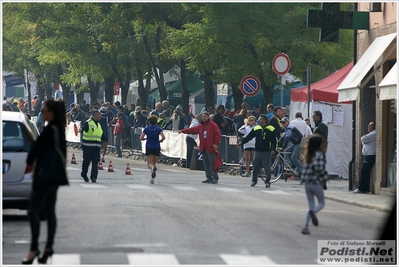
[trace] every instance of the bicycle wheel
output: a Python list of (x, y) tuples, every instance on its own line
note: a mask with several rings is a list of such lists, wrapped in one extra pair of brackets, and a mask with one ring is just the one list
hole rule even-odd
[(273, 183), (279, 180), (284, 174), (284, 163), (280, 157), (278, 156), (277, 155), (271, 167), (271, 177), (270, 182)]

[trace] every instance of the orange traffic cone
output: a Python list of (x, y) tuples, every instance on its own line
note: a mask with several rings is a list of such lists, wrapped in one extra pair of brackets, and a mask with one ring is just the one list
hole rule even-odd
[(108, 169), (108, 172), (114, 172), (113, 168), (112, 161), (110, 161)]
[(129, 163), (127, 163), (125, 174), (126, 175), (131, 175), (132, 174), (131, 171)]
[(98, 164), (98, 170), (104, 170), (101, 159), (100, 160)]
[(72, 155), (71, 164), (77, 164), (76, 159), (74, 154)]

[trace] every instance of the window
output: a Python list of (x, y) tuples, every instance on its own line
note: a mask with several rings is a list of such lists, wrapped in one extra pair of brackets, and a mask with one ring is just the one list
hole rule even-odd
[(3, 121), (2, 123), (3, 135), (3, 141), (2, 139), (3, 147), (3, 151), (6, 150), (25, 149), (28, 151), (30, 146), (26, 139), (22, 126), (20, 123), (11, 121)]
[(371, 2), (370, 5), (370, 9), (369, 7), (370, 12), (382, 12), (382, 3), (380, 2)]

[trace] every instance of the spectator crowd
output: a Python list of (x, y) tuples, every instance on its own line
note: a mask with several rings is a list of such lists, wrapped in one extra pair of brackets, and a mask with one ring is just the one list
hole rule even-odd
[[(256, 125), (260, 125), (261, 109), (258, 104), (250, 108), (247, 102), (242, 102), (240, 110), (228, 109), (223, 105), (219, 105), (215, 108), (213, 107), (203, 108), (199, 114), (184, 114), (181, 105), (174, 106), (169, 104), (168, 100), (157, 102), (154, 106), (148, 105), (141, 107), (134, 104), (124, 105), (117, 101), (113, 104), (103, 101), (90, 105), (84, 99), (79, 103), (72, 103), (65, 107), (67, 124), (80, 121), (82, 125), (90, 118), (94, 111), (99, 111), (101, 115), (100, 123), (107, 140), (102, 142), (101, 159), (104, 163), (110, 137), (113, 138), (116, 149), (116, 157), (122, 157), (122, 152), (120, 148), (131, 148), (131, 132), (149, 126), (149, 117), (154, 114), (157, 118), (156, 125), (162, 129), (177, 132), (187, 128), (195, 127), (202, 123), (201, 113), (208, 112), (210, 120), (216, 124), (221, 135), (236, 135), (240, 141), (250, 134)], [(301, 113), (296, 113), (293, 121), (289, 122), (286, 108), (267, 104), (266, 109), (267, 125), (271, 125), (274, 129), (274, 134), (277, 141), (276, 146), (285, 148), (292, 152), (291, 161), (300, 172), (302, 168), (301, 157), (302, 152), (299, 143), (291, 140), (295, 127), (304, 137), (309, 136), (312, 132), (309, 119), (304, 120)], [(35, 122), (39, 130), (43, 128), (45, 123), (41, 115), (41, 110), (45, 102), (35, 95), (31, 103), (31, 112), (28, 112), (28, 104), (22, 97), (18, 98), (14, 97), (3, 99), (3, 110), (22, 112), (36, 118)], [(250, 168), (255, 156), (255, 137), (250, 142), (241, 148), (243, 153), (240, 162), (246, 169), (244, 176), (248, 177), (250, 173)], [(198, 135), (190, 134), (185, 138), (187, 147), (186, 166), (189, 169), (194, 146), (198, 146), (196, 142)]]

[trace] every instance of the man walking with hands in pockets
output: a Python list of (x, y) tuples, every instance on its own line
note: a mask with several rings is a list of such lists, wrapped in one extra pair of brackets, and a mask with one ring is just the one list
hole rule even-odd
[(218, 172), (214, 172), (214, 166), (216, 157), (221, 139), (221, 134), (217, 125), (217, 124), (210, 120), (209, 112), (205, 110), (201, 112), (202, 121), (199, 125), (192, 128), (188, 128), (184, 129), (178, 131), (178, 133), (193, 134), (199, 134), (200, 141), (200, 145), (199, 149), (203, 157), (203, 163), (205, 171), (206, 176), (206, 180), (202, 181), (202, 183), (208, 183), (217, 184), (219, 179)]

